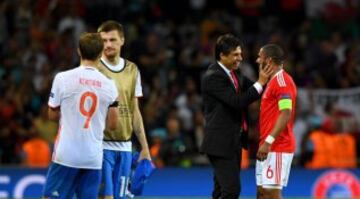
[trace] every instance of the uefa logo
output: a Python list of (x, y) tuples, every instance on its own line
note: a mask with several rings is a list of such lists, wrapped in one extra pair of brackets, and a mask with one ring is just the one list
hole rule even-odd
[(356, 175), (348, 171), (342, 170), (331, 170), (333, 171), (328, 171), (321, 175), (316, 181), (313, 187), (312, 197), (317, 199), (328, 198), (360, 198), (360, 182)]

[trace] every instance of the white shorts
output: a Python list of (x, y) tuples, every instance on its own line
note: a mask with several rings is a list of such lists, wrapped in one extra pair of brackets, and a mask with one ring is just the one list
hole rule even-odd
[(291, 167), (291, 163), (293, 158), (294, 153), (273, 152), (269, 152), (266, 160), (262, 161), (256, 160), (256, 182), (257, 186), (260, 186), (264, 188), (271, 189), (282, 189), (282, 187), (286, 187), (288, 182)]

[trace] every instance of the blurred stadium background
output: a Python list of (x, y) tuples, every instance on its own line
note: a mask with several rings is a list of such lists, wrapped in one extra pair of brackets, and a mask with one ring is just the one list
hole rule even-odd
[[(256, 80), (257, 68), (255, 61), (259, 46), (271, 42), (281, 44), (287, 51), (286, 69), (293, 77), (299, 88), (299, 95), (295, 131), (297, 146), (289, 187), (284, 190), (284, 197), (355, 198), (360, 196), (359, 165), (360, 143), (360, 4), (359, 0), (229, 0), (221, 1), (199, 0), (11, 0), (0, 0), (0, 198), (15, 197), (39, 197), (57, 129), (57, 124), (47, 120), (46, 112), (48, 96), (52, 79), (57, 72), (76, 67), (79, 61), (76, 53), (77, 41), (80, 33), (86, 31), (96, 31), (97, 26), (104, 20), (113, 19), (122, 23), (126, 31), (126, 44), (122, 52), (123, 56), (137, 63), (141, 71), (144, 96), (141, 100), (141, 107), (153, 159), (158, 168), (145, 189), (144, 195), (152, 198), (163, 197), (209, 197), (212, 179), (207, 160), (197, 152), (203, 136), (203, 119), (199, 87), (202, 74), (213, 60), (213, 46), (218, 34), (230, 32), (240, 37), (243, 42), (243, 53), (242, 72)], [(258, 102), (251, 105), (251, 149), (244, 152), (242, 181), (243, 187), (242, 196), (255, 197), (254, 166), (258, 132), (257, 128)]]

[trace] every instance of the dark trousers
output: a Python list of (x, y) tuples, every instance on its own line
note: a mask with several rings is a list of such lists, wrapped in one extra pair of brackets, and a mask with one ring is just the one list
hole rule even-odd
[(241, 189), (240, 178), (240, 174), (241, 154), (239, 149), (239, 153), (234, 153), (234, 155), (231, 159), (217, 156), (208, 155), (209, 160), (214, 170), (214, 189), (212, 195), (213, 199), (238, 199), (240, 194)]

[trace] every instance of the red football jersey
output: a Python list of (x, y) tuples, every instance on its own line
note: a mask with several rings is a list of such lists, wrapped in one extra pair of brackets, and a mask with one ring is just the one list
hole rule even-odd
[(283, 99), (290, 99), (292, 102), (291, 117), (286, 126), (286, 127), (275, 140), (271, 147), (271, 152), (284, 152), (293, 153), (295, 150), (295, 139), (293, 131), (293, 126), (295, 114), (296, 101), (297, 91), (296, 86), (293, 80), (290, 75), (283, 70), (280, 70), (268, 83), (262, 96), (260, 110), (260, 145), (264, 142), (266, 138), (271, 132), (281, 112), (279, 105), (279, 101)]

